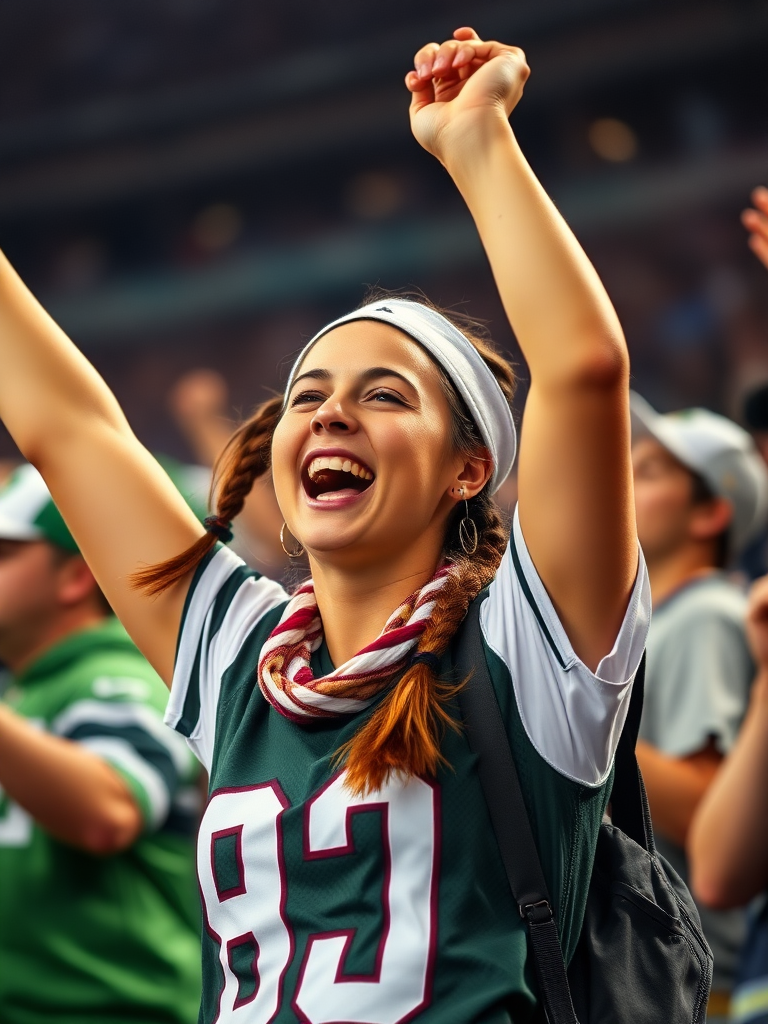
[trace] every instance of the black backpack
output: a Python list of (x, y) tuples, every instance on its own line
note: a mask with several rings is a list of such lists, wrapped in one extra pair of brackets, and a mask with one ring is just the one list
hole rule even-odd
[(702, 933), (698, 912), (684, 882), (656, 851), (648, 804), (634, 749), (642, 710), (644, 658), (635, 680), (629, 710), (617, 750), (611, 800), (612, 822), (600, 826), (584, 921), (574, 957), (566, 970), (550, 899), (527, 814), (510, 745), (486, 663), (479, 622), (480, 598), (470, 606), (458, 647), (457, 669), (468, 681), (458, 697), (469, 745), (478, 757), (478, 772), (510, 886), (521, 915), (528, 924), (529, 945), (539, 985), (540, 1003), (550, 1024), (704, 1024), (712, 975), (712, 954)]

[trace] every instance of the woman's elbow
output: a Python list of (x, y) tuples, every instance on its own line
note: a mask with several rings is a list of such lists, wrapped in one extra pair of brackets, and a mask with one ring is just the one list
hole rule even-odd
[(628, 388), (629, 376), (629, 355), (622, 335), (611, 332), (603, 332), (583, 353), (574, 370), (575, 383), (582, 388), (604, 392), (623, 391)]
[[(582, 344), (574, 344), (571, 348), (548, 367), (545, 372), (550, 384), (560, 392), (581, 393), (593, 393), (605, 396), (613, 393), (625, 395), (628, 389), (630, 365), (628, 352), (623, 337), (619, 332), (594, 330), (585, 333), (586, 337)], [(536, 374), (538, 380), (543, 382), (541, 374)]]

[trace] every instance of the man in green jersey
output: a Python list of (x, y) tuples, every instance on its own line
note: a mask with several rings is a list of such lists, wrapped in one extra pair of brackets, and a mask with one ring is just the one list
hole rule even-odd
[(161, 723), (167, 691), (111, 613), (36, 469), (23, 465), (0, 492), (0, 659), (11, 672), (11, 684), (0, 706), (0, 1020), (5, 1024), (39, 1024), (43, 1022), (189, 1024), (196, 1019), (200, 993), (199, 908), (195, 882), (192, 838), (197, 816), (196, 765), (184, 742)]

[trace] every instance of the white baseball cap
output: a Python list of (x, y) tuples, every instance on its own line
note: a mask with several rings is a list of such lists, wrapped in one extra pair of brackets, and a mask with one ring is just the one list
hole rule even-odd
[[(78, 546), (53, 500), (43, 477), (31, 464), (25, 463), (15, 469), (0, 489), (0, 539), (26, 541), (44, 540), (75, 553), (79, 552)], [(201, 467), (189, 466), (170, 457), (159, 455), (157, 459), (198, 518), (202, 520), (207, 513), (205, 497), (210, 481), (210, 472)]]
[(43, 540), (73, 552), (78, 552), (78, 547), (53, 501), (41, 474), (31, 464), (23, 464), (15, 470), (0, 491), (0, 539), (26, 541)]
[(630, 398), (633, 440), (650, 435), (687, 468), (703, 478), (716, 496), (726, 499), (733, 507), (733, 517), (729, 530), (731, 552), (736, 555), (740, 553), (768, 521), (768, 471), (750, 435), (731, 420), (702, 408), (693, 408), (663, 415), (656, 412), (639, 394), (632, 392)]

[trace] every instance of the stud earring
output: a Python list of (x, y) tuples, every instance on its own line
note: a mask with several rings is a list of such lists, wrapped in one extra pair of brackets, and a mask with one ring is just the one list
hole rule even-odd
[(287, 556), (292, 559), (298, 559), (303, 555), (305, 550), (299, 541), (295, 538), (298, 547), (292, 551), (287, 548), (285, 542), (285, 532), (287, 528), (287, 523), (284, 522), (279, 533), (281, 547)]

